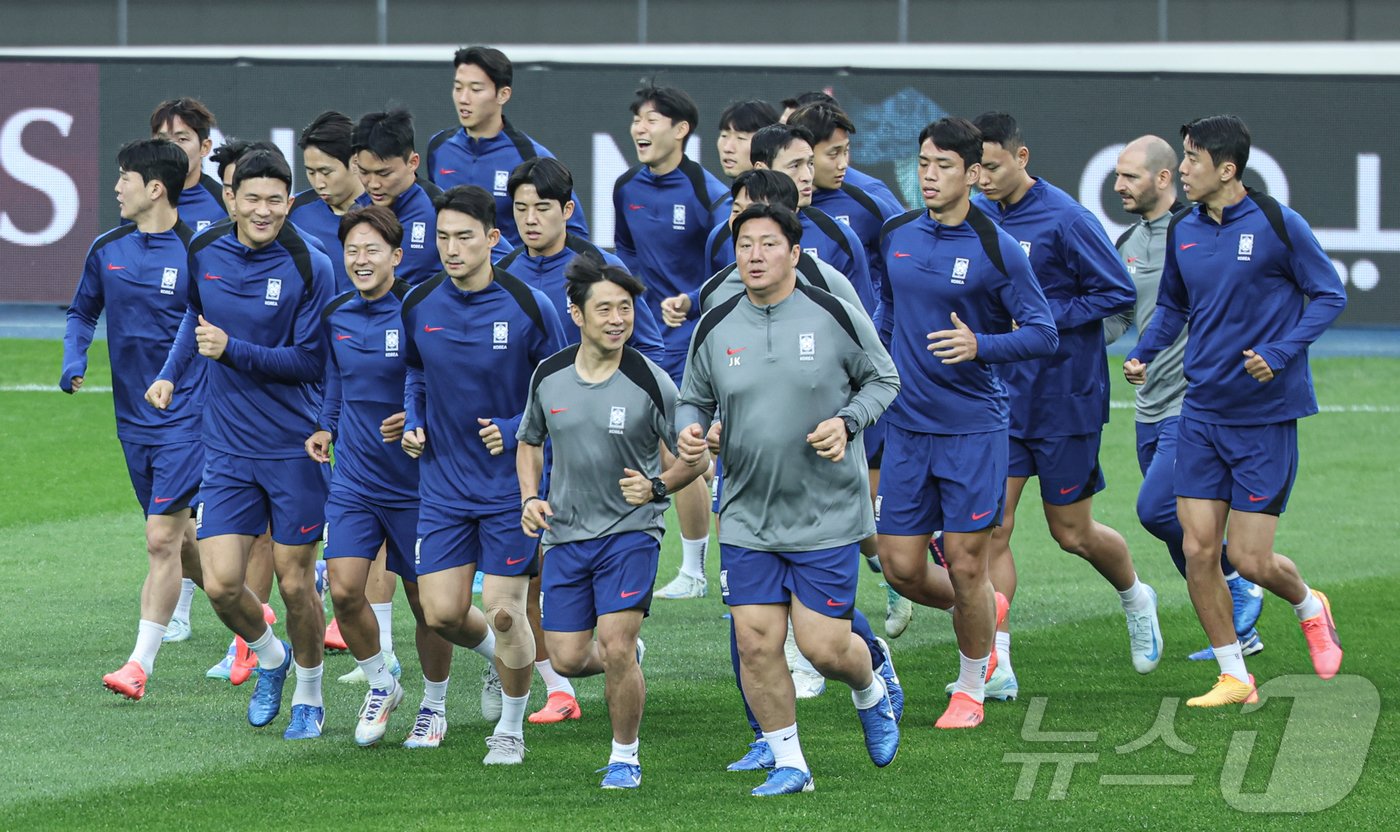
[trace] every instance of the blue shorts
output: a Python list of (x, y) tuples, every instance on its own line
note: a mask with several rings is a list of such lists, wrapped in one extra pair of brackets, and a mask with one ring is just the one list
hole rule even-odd
[(420, 505), (413, 568), (418, 576), (471, 564), (485, 574), (500, 576), (538, 575), (538, 541), (527, 536), (522, 529), (519, 510), (482, 514), (425, 502)]
[(1209, 424), (1183, 416), (1179, 423), (1174, 489), (1176, 497), (1228, 501), (1232, 510), (1279, 515), (1284, 511), (1296, 476), (1298, 459), (1296, 421), (1256, 426), (1228, 426)]
[(323, 555), (326, 560), (342, 557), (353, 557), (374, 560), (381, 545), (386, 545), (386, 568), (406, 581), (415, 582), (413, 555), (417, 536), (418, 506), (395, 508), (378, 505), (348, 490), (336, 489), (331, 492), (326, 504), (326, 534)]
[(1102, 432), (1081, 435), (1035, 438), (1009, 437), (1008, 476), (1013, 477), (1039, 477), (1042, 502), (1052, 505), (1069, 505), (1092, 496), (1105, 488), (1106, 484), (1098, 459)]
[(578, 632), (593, 630), (600, 615), (639, 609), (648, 615), (658, 568), (660, 543), (646, 532), (634, 531), (610, 535), (594, 540), (559, 544), (549, 548), (544, 559), (541, 578), (543, 629), (556, 632)]
[(198, 505), (199, 493), (205, 458), (203, 444), (197, 441), (165, 445), (145, 445), (121, 442), (131, 482), (143, 511), (147, 516), (172, 514)]
[(775, 552), (754, 550), (732, 545), (721, 544), (721, 567), (720, 578), (722, 597), (727, 605), (790, 604), (794, 595), (807, 608), (833, 618), (851, 618), (859, 575), (859, 542), (854, 542), (843, 546), (802, 552)]
[(888, 428), (882, 417), (872, 425), (861, 431), (868, 468), (874, 470), (880, 470), (882, 466), (882, 460), (887, 438)]
[(714, 473), (710, 488), (711, 492), (711, 511), (715, 514), (719, 513), (723, 487), (721, 458), (717, 456), (714, 459)]
[(228, 534), (259, 536), (271, 527), (272, 541), (284, 545), (293, 546), (313, 543), (322, 538), (330, 474), (330, 468), (305, 456), (289, 459), (257, 459), (206, 450), (202, 489), (203, 502), (197, 515), (197, 535), (199, 539)]
[(876, 517), (877, 529), (881, 534), (926, 537), (940, 529), (951, 532), (979, 532), (1001, 523), (1005, 503), (1008, 439), (1006, 430), (958, 435), (914, 433), (893, 425), (887, 428), (886, 446), (891, 463), (881, 471)]

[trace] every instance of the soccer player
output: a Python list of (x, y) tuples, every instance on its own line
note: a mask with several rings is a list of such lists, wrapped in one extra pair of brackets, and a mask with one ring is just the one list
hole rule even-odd
[[(1136, 297), (1132, 281), (1098, 220), (1065, 192), (1026, 171), (1030, 153), (1014, 119), (1009, 114), (988, 111), (974, 121), (984, 140), (977, 207), (1020, 242), (1051, 309), (1060, 340), (1053, 356), (1011, 363), (997, 369), (1010, 397), (1008, 479), (1003, 521), (992, 533), (989, 553), (992, 584), (1013, 604), (1017, 581), (1010, 545), (1017, 506), (1028, 478), (1039, 477), (1041, 502), (1050, 533), (1061, 548), (1088, 561), (1118, 592), (1129, 632), (1131, 661), (1137, 673), (1150, 673), (1160, 661), (1162, 644), (1155, 590), (1139, 580), (1123, 536), (1092, 517), (1093, 496), (1106, 486), (1098, 458), (1102, 431), (1109, 412), (1103, 319), (1130, 309)], [(987, 696), (1009, 698), (1020, 690), (1011, 663), (1009, 624), (998, 620), (996, 676), (989, 681)]]
[[(146, 395), (159, 410), (170, 406), (174, 389), (188, 370), (192, 341), (208, 370), (203, 426), (205, 454), (201, 507), (197, 521), (204, 588), (217, 614), (256, 654), (260, 674), (248, 707), (248, 722), (259, 728), (278, 716), (287, 675), (295, 663), (296, 684), (286, 739), (318, 738), (324, 719), (321, 690), (324, 613), (315, 589), (315, 546), (322, 533), (327, 485), (323, 470), (305, 455), (302, 442), (314, 431), (327, 355), (319, 315), (331, 298), (332, 272), (326, 255), (285, 220), (291, 203), (291, 171), (281, 156), (258, 150), (239, 159), (234, 177), (234, 226), (229, 232), (204, 234), (192, 243), (189, 258), (191, 285), (186, 321), (165, 365)], [(271, 524), (274, 566), (286, 611), (290, 645), (276, 638), (264, 619), (261, 601), (246, 587), (248, 554), (254, 538)]]
[(427, 622), (447, 640), (471, 648), (485, 636), (470, 614), (472, 580), (478, 568), (485, 574), (482, 595), (488, 622), (496, 638), (494, 657), (503, 688), (502, 707), (483, 762), (488, 765), (524, 762), (523, 724), (537, 650), (525, 611), (529, 578), (538, 571), (537, 545), (520, 528), (520, 494), (513, 457), (516, 436), (535, 366), (564, 346), (562, 328), (549, 297), (492, 265), (490, 255), (500, 236), (494, 225), (495, 199), (477, 186), (456, 186), (435, 198), (437, 245), (445, 270), (414, 289), (404, 300), (406, 378), (404, 451), (420, 458), (420, 510), (414, 568), (419, 576), (419, 596)]
[[(1058, 340), (1050, 308), (1018, 243), (970, 202), (970, 194), (979, 179), (984, 137), (966, 118), (944, 118), (927, 125), (919, 135), (918, 170), (926, 210), (912, 211), (885, 225), (881, 247), (888, 270), (883, 287), (882, 334), (901, 376), (901, 394), (887, 411), (887, 465), (880, 481), (879, 543), (884, 574), (901, 595), (929, 606), (952, 610), (961, 668), (948, 708), (934, 726), (942, 729), (969, 728), (982, 723), (985, 688), (997, 617), (1005, 612), (1005, 599), (996, 597), (988, 572), (987, 546), (1005, 497), (1008, 436), (1008, 395), (993, 366), (1051, 355)], [(930, 537), (941, 528), (947, 578), (928, 559)], [(951, 577), (951, 599), (943, 582)]]
[(186, 97), (162, 101), (152, 112), (149, 121), (152, 138), (172, 141), (186, 153), (188, 165), (178, 208), (181, 221), (197, 233), (210, 225), (226, 218), (228, 213), (222, 193), (222, 184), (202, 172), (202, 162), (212, 151), (211, 129), (217, 124), (214, 115), (200, 100)]
[[(1179, 162), (1171, 145), (1158, 136), (1143, 136), (1128, 144), (1117, 159), (1115, 187), (1126, 211), (1140, 218), (1115, 243), (1134, 282), (1138, 295), (1133, 310), (1105, 320), (1106, 340), (1112, 344), (1135, 319), (1141, 334), (1149, 327), (1155, 309), (1166, 250), (1166, 230), (1173, 215), (1186, 207), (1178, 201), (1174, 175)], [(1186, 335), (1184, 329), (1173, 344), (1156, 357), (1143, 385), (1136, 390), (1136, 440), (1138, 460), (1144, 477), (1137, 499), (1137, 513), (1142, 526), (1165, 544), (1179, 573), (1186, 578), (1182, 528), (1178, 519), (1173, 486), (1179, 419), (1187, 384), (1183, 364)], [(1221, 565), (1232, 598), (1232, 619), (1245, 656), (1261, 652), (1264, 647), (1255, 626), (1262, 608), (1262, 589), (1237, 573), (1222, 545)], [(1209, 646), (1190, 655), (1193, 660), (1213, 660), (1214, 653)]]
[(303, 154), (304, 170), (311, 187), (294, 197), (290, 218), (297, 227), (321, 242), (333, 264), (336, 280), (335, 290), (338, 295), (354, 289), (346, 271), (339, 235), (340, 221), (364, 194), (365, 189), (353, 165), (354, 154), (352, 140), (354, 125), (349, 117), (336, 111), (327, 111), (320, 114), (301, 131), (297, 143)]
[(1187, 701), (1188, 706), (1213, 707), (1258, 700), (1232, 621), (1230, 595), (1220, 568), (1221, 544), (1228, 528), (1231, 560), (1241, 575), (1289, 602), (1298, 616), (1315, 672), (1325, 680), (1338, 673), (1343, 656), (1327, 597), (1307, 586), (1294, 563), (1272, 549), (1279, 516), (1285, 509), (1297, 469), (1296, 423), (1318, 410), (1306, 350), (1344, 309), (1347, 300), (1341, 280), (1306, 222), (1297, 213), (1268, 196), (1246, 189), (1242, 181), (1251, 146), (1250, 132), (1238, 116), (1220, 115), (1195, 120), (1181, 127), (1184, 157), (1179, 169), (1183, 191), (1197, 205), (1170, 221), (1156, 315), (1123, 366), (1128, 381), (1141, 385), (1153, 360), (1175, 341), (1189, 318), (1191, 325), (1184, 362), (1188, 383), (1180, 419), (1174, 483), (1192, 601), (1221, 671), (1211, 691)]
[(754, 99), (730, 103), (720, 115), (718, 127), (717, 151), (721, 168), (725, 176), (732, 179), (753, 168), (750, 158), (750, 142), (754, 134), (765, 127), (779, 123), (778, 112), (766, 101)]
[[(639, 661), (644, 649), (638, 636), (651, 602), (669, 494), (703, 474), (708, 462), (705, 438), (697, 425), (681, 441), (675, 434), (676, 385), (658, 366), (627, 345), (637, 301), (645, 287), (620, 266), (585, 257), (574, 259), (567, 271), (570, 316), (580, 332), (580, 342), (547, 359), (536, 369), (518, 436), (516, 463), (522, 499), (522, 528), (532, 539), (543, 532), (546, 557), (543, 572), (548, 603), (544, 625), (551, 655), (566, 676), (604, 675), (614, 739), (601, 788), (638, 788), (642, 779), (637, 740), (646, 692)], [(549, 497), (542, 497), (538, 489), (544, 469), (544, 440), (551, 437), (553, 458)], [(663, 468), (662, 446), (675, 458)]]
[[(509, 173), (522, 163), (536, 158), (554, 156), (548, 149), (514, 127), (504, 116), (504, 108), (513, 94), (513, 64), (499, 49), (483, 46), (473, 46), (457, 50), (454, 56), (453, 104), (462, 128), (442, 130), (432, 136), (427, 149), (428, 176), (442, 189), (465, 184), (476, 185), (492, 193), (496, 200), (500, 239), (492, 258), (499, 259), (523, 243), (511, 209), (512, 197), (508, 188)], [(568, 230), (581, 239), (588, 239), (589, 233), (581, 202), (572, 192), (568, 199), (575, 204), (575, 210), (568, 220)]]
[(405, 230), (404, 260), (395, 273), (411, 285), (420, 284), (441, 271), (437, 248), (433, 245), (435, 215), (432, 201), (439, 191), (435, 184), (415, 178), (420, 158), (414, 147), (413, 118), (406, 109), (397, 108), (387, 112), (372, 112), (361, 117), (352, 134), (351, 145), (355, 166), (365, 191), (354, 203), (358, 205), (384, 205), (392, 209)]
[(891, 763), (900, 745), (897, 719), (883, 674), (874, 670), (865, 644), (851, 630), (850, 618), (858, 579), (857, 542), (873, 533), (874, 523), (859, 433), (874, 422), (899, 392), (899, 378), (872, 325), (859, 310), (820, 291), (796, 284), (802, 227), (794, 214), (781, 206), (753, 204), (735, 219), (736, 256), (747, 291), (708, 312), (695, 329), (677, 415), (683, 433), (705, 429), (710, 448), (724, 456), (726, 481), (721, 510), (721, 592), (733, 615), (746, 696), (776, 761), (755, 797), (811, 791), (813, 781), (797, 737), (794, 690), (781, 652), (790, 614), (800, 648), (824, 676), (850, 684), (871, 760), (879, 767)]
[(126, 457), (129, 476), (146, 519), (147, 576), (143, 584), (136, 646), (125, 665), (102, 678), (107, 689), (133, 700), (141, 699), (180, 593), (182, 571), (194, 584), (201, 580), (191, 512), (200, 484), (204, 453), (199, 438), (204, 375), (191, 371), (183, 381), (179, 405), (161, 413), (144, 406), (145, 381), (157, 373), (183, 319), (189, 277), (186, 251), (193, 232), (178, 219), (177, 207), (188, 167), (186, 153), (171, 141), (141, 140), (125, 144), (116, 155), (120, 172), (115, 187), (123, 224), (97, 238), (90, 250), (67, 317), (60, 389), (72, 395), (82, 389), (87, 369), (87, 355), (97, 322), (105, 309), (118, 438)]
[[(617, 178), (613, 192), (616, 252), (630, 273), (642, 280), (649, 290), (644, 300), (657, 320), (662, 319), (661, 300), (698, 288), (709, 275), (704, 250), (705, 239), (715, 222), (715, 210), (728, 193), (715, 177), (685, 155), (685, 143), (699, 123), (698, 108), (689, 95), (680, 89), (648, 84), (637, 90), (630, 108), (633, 117), (630, 130), (639, 163)], [(703, 482), (693, 482), (675, 496), (682, 543), (682, 563), (676, 577), (656, 593), (660, 599), (703, 598), (708, 590), (704, 567), (709, 538), (708, 494)], [(660, 364), (679, 386), (684, 367), (687, 345), (694, 322), (663, 331), (666, 349)]]

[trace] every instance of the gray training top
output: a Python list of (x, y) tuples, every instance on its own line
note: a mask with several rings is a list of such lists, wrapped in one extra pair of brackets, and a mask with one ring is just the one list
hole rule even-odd
[[(1136, 320), (1139, 334), (1146, 330), (1156, 309), (1160, 280), (1165, 260), (1167, 229), (1174, 212), (1170, 211), (1155, 220), (1138, 222), (1119, 240), (1118, 249), (1136, 286), (1137, 297), (1133, 311), (1109, 318), (1104, 321), (1106, 341), (1111, 344)], [(1181, 335), (1148, 366), (1145, 383), (1136, 388), (1136, 422), (1155, 423), (1180, 414), (1187, 384), (1184, 374), (1184, 354), (1187, 332), (1184, 328)]]
[[(864, 306), (849, 279), (837, 269), (820, 259), (803, 252), (797, 266), (797, 277), (798, 283), (824, 290), (865, 314)], [(699, 292), (699, 312), (702, 314), (746, 290), (736, 263), (730, 263), (703, 284)]]
[(664, 512), (670, 500), (633, 506), (625, 501), (618, 483), (627, 467), (653, 478), (661, 474), (659, 444), (662, 440), (673, 453), (677, 453), (675, 423), (677, 389), (667, 374), (635, 349), (624, 347), (620, 367), (606, 382), (588, 383), (579, 376), (574, 363), (580, 345), (573, 345), (544, 360), (536, 369), (517, 437), (520, 442), (542, 446), (547, 436), (553, 440), (548, 501), (555, 514), (542, 538), (546, 549), (558, 544), (589, 540), (630, 531), (643, 531), (660, 542), (665, 529)]
[(764, 551), (801, 552), (853, 544), (875, 531), (862, 437), (858, 432), (838, 464), (820, 457), (805, 439), (818, 423), (836, 416), (851, 416), (863, 429), (874, 423), (898, 394), (900, 377), (864, 311), (820, 290), (799, 283), (791, 296), (772, 306), (756, 307), (744, 292), (707, 311), (693, 333), (677, 416), (678, 429), (696, 423), (708, 427), (717, 411), (722, 411), (721, 452), (724, 468), (720, 543)]

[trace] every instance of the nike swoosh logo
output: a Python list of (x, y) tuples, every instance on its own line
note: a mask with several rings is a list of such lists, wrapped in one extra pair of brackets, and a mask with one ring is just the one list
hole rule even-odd
[(439, 175), (448, 175), (456, 173), (458, 171), (455, 169), (439, 169)]
[(1077, 485), (1067, 488), (1061, 488), (1059, 492), (1061, 496), (1067, 495), (1079, 489), (1082, 485)]
[(1130, 258), (1126, 258), (1126, 263), (1131, 264), (1136, 262), (1140, 258), (1132, 257), (1128, 257)]
[(203, 276), (205, 280), (218, 280), (222, 279), (221, 276), (211, 275), (213, 274), (207, 273)]
[(787, 741), (792, 739), (797, 735), (794, 733), (782, 738), (782, 741), (786, 742)]
[(828, 607), (839, 607), (844, 606), (844, 603), (837, 601), (833, 599), (828, 599), (826, 603)]
[(337, 334), (336, 336), (337, 340), (344, 340), (349, 339), (353, 336), (346, 334)]
[(974, 512), (971, 516), (971, 518), (974, 522), (979, 521), (985, 518), (991, 514), (993, 510), (989, 510), (979, 514)]
[(551, 414), (556, 414), (564, 412), (569, 408), (551, 408), (550, 411)]
[(300, 533), (305, 534), (309, 533), (319, 528), (320, 528), (321, 524), (312, 524), (314, 525), (300, 527)]
[(121, 270), (125, 270), (126, 267), (114, 264), (108, 264), (107, 269), (110, 271)]
[(1200, 243), (1192, 243), (1182, 244), (1179, 246), (1179, 250), (1183, 251), (1198, 245)]
[(1252, 503), (1262, 502), (1271, 498), (1269, 495), (1261, 496), (1249, 495), (1248, 499)]
[(906, 258), (912, 256), (908, 253), (900, 252), (896, 252), (892, 255), (896, 258)]
[(629, 210), (633, 210), (633, 211), (645, 209), (645, 205), (635, 204), (629, 204), (628, 206)]
[(727, 355), (731, 355), (731, 356), (746, 350), (746, 347), (739, 348), (726, 348)]
[(1156, 662), (1159, 658), (1159, 649), (1156, 642), (1157, 632), (1154, 626), (1153, 635), (1153, 643), (1152, 652), (1146, 657), (1147, 661)]
[(169, 502), (173, 500), (174, 498), (167, 497), (163, 498), (159, 497), (155, 497), (153, 501), (157, 504), (161, 504)]
[(508, 557), (506, 560), (506, 564), (509, 566), (517, 565), (527, 560), (528, 556), (513, 559)]
[(440, 326), (436, 327), (425, 325), (424, 330), (425, 333), (430, 333), (442, 330), (445, 328)]
[(621, 592), (621, 597), (625, 599), (635, 596), (641, 593), (641, 590), (638, 590), (629, 592), (625, 591)]

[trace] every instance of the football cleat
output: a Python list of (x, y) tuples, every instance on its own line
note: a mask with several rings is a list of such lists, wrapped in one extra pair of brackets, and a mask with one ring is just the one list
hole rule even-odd
[(338, 652), (348, 650), (348, 645), (344, 640), (340, 627), (338, 619), (332, 619), (326, 629), (323, 643), (326, 650)]
[(900, 743), (900, 734), (898, 724), (887, 691), (877, 704), (869, 708), (857, 709), (857, 714), (860, 720), (867, 751), (873, 763), (878, 767), (884, 767), (890, 764), (897, 755)]
[(387, 731), (388, 721), (394, 710), (398, 707), (404, 696), (403, 688), (396, 680), (391, 690), (372, 689), (368, 691), (358, 715), (358, 720), (354, 734), (355, 742), (362, 747), (372, 746), (380, 741)]
[(634, 789), (639, 788), (641, 781), (641, 768), (639, 764), (619, 762), (613, 762), (594, 773), (607, 772), (601, 782), (601, 788), (606, 790), (617, 789)]
[(1189, 707), (1216, 707), (1237, 704), (1245, 704), (1257, 702), (1258, 698), (1253, 675), (1249, 676), (1248, 682), (1243, 682), (1228, 674), (1220, 674), (1211, 690), (1204, 695), (1188, 699), (1186, 703)]
[(814, 782), (810, 773), (794, 767), (775, 768), (769, 773), (765, 783), (751, 790), (751, 795), (757, 797), (764, 797), (811, 792), (814, 788)]
[(483, 719), (492, 722), (499, 720), (503, 707), (503, 690), (501, 681), (493, 661), (489, 661), (482, 673), (482, 685), (480, 701), (480, 712)]
[(755, 771), (771, 769), (775, 766), (775, 759), (770, 746), (765, 739), (759, 738), (749, 744), (749, 750), (743, 757), (727, 766), (727, 771)]
[(984, 706), (965, 693), (958, 690), (952, 694), (947, 708), (942, 716), (935, 722), (935, 728), (942, 729), (963, 729), (976, 727), (982, 723), (984, 714)]
[(904, 692), (894, 667), (891, 654), (888, 645), (883, 639), (876, 637), (876, 641), (884, 657), (884, 661), (877, 672), (884, 679), (896, 720), (901, 722), (904, 709)]
[[(337, 682), (351, 684), (368, 684), (368, 678), (358, 664), (351, 671), (338, 677)], [(402, 666), (396, 655), (389, 652), (386, 656), (386, 662), (392, 676), (396, 679), (400, 679), (402, 674)]]
[[(1264, 647), (1257, 630), (1252, 629), (1240, 638), (1243, 656), (1250, 656), (1262, 652)], [(1189, 655), (1188, 659), (1192, 661), (1210, 661), (1216, 658), (1212, 647), (1208, 644), (1205, 648)]]
[(260, 669), (255, 687), (248, 706), (248, 721), (255, 727), (262, 727), (272, 722), (280, 712), (282, 694), (292, 663), (292, 647), (283, 641), (286, 656), (283, 663), (277, 668)]
[(229, 682), (236, 686), (243, 684), (258, 670), (258, 660), (245, 641), (240, 637), (235, 637), (235, 655), (229, 673)]
[(887, 635), (891, 638), (897, 638), (903, 634), (912, 620), (913, 608), (912, 602), (900, 595), (887, 583), (881, 583), (882, 587), (887, 591), (887, 602), (885, 618), (885, 627)]
[[(1018, 681), (1013, 671), (1003, 666), (999, 666), (985, 683), (984, 698), (999, 701), (1008, 701), (1016, 699), (1019, 692)], [(950, 696), (956, 691), (956, 682), (948, 684), (945, 688), (945, 693)]]
[(162, 638), (162, 643), (171, 643), (187, 641), (191, 636), (192, 632), (190, 622), (185, 619), (172, 618), (169, 622), (165, 633)]
[(1336, 630), (1328, 599), (1321, 591), (1311, 590), (1322, 604), (1323, 612), (1300, 623), (1315, 672), (1324, 680), (1333, 678), (1339, 670), (1343, 657), (1343, 653)]
[(1227, 581), (1232, 600), (1233, 624), (1237, 635), (1242, 639), (1254, 629), (1262, 612), (1263, 594), (1262, 588), (1242, 577)]
[(552, 724), (571, 719), (577, 720), (581, 718), (581, 709), (575, 696), (562, 691), (548, 694), (546, 704), (538, 711), (527, 716), (528, 722), (532, 724)]
[(656, 592), (656, 597), (661, 599), (674, 600), (700, 598), (706, 597), (707, 591), (707, 582), (705, 578), (697, 578), (681, 570), (666, 586)]
[(498, 733), (487, 737), (485, 743), (488, 748), (488, 752), (483, 759), (483, 765), (514, 765), (523, 763), (526, 751), (523, 738), (515, 735)]
[(222, 679), (227, 680), (230, 678), (231, 670), (236, 654), (236, 650), (237, 640), (231, 643), (224, 657), (217, 663), (206, 671), (206, 678)]
[(1157, 613), (1157, 595), (1151, 586), (1142, 584), (1143, 591), (1149, 594), (1151, 601), (1149, 609), (1139, 611), (1125, 611), (1126, 623), (1130, 638), (1130, 650), (1134, 669), (1141, 674), (1149, 673), (1156, 668), (1161, 658), (1163, 643)]
[(438, 748), (446, 735), (447, 725), (444, 713), (427, 708), (420, 708), (416, 716), (414, 726), (402, 745), (406, 748)]
[(116, 671), (105, 675), (102, 680), (105, 687), (114, 693), (134, 701), (138, 701), (144, 696), (147, 679), (147, 674), (138, 661), (132, 660), (126, 663)]
[(289, 724), (284, 733), (284, 740), (300, 740), (320, 738), (324, 721), (324, 707), (306, 704), (293, 705)]

